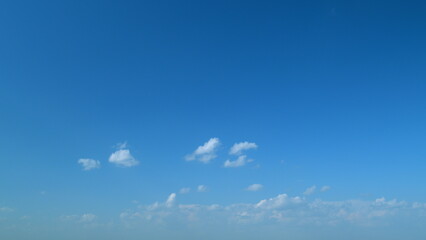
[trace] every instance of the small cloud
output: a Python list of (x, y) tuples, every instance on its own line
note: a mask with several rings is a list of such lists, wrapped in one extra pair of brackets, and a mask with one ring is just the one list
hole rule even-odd
[(263, 187), (263, 185), (261, 184), (253, 184), (249, 186), (245, 189), (248, 191), (258, 191), (262, 189)]
[(87, 214), (79, 215), (75, 215), (77, 214), (71, 215), (64, 215), (59, 218), (63, 221), (68, 221), (84, 223), (89, 223), (94, 221), (97, 217), (96, 215), (89, 213), (85, 213)]
[(176, 199), (176, 195), (175, 193), (171, 193), (165, 203), (166, 207), (170, 208), (171, 207), (174, 205)]
[(316, 186), (312, 186), (308, 188), (307, 188), (303, 194), (307, 196), (308, 195), (310, 195), (314, 193), (316, 189)]
[(114, 147), (117, 149), (124, 149), (128, 148), (127, 145), (127, 141), (121, 143), (117, 143)]
[(82, 165), (84, 171), (92, 170), (93, 169), (100, 168), (100, 161), (92, 159), (84, 158), (78, 160), (78, 163)]
[(323, 186), (320, 190), (321, 192), (325, 192), (331, 189), (331, 187), (329, 186)]
[(259, 146), (256, 145), (256, 143), (253, 143), (245, 141), (246, 142), (235, 143), (231, 148), (229, 152), (229, 154), (234, 155), (238, 155), (242, 154), (243, 151), (251, 149), (255, 149)]
[(179, 192), (181, 194), (185, 194), (189, 193), (191, 189), (189, 188), (181, 188)]
[(83, 214), (80, 218), (80, 222), (90, 222), (94, 221), (97, 217), (96, 215), (89, 213), (85, 214)]
[(238, 157), (237, 160), (233, 161), (227, 160), (224, 162), (224, 167), (228, 168), (233, 167), (241, 167), (247, 164), (248, 163), (254, 161), (250, 159), (246, 159), (247, 157), (246, 155), (242, 155)]
[(7, 207), (0, 207), (0, 212), (13, 212), (14, 210), (14, 209)]
[(303, 200), (299, 197), (295, 197), (291, 198), (286, 194), (279, 194), (278, 196), (271, 198), (262, 200), (258, 202), (255, 206), (256, 208), (267, 209), (277, 209), (282, 207), (286, 205), (295, 204), (300, 204), (302, 201)]
[(193, 160), (199, 161), (205, 163), (209, 163), (212, 159), (216, 158), (216, 153), (215, 155), (216, 150), (220, 144), (220, 142), (218, 138), (212, 138), (208, 140), (210, 141), (205, 142), (204, 145), (198, 147), (192, 154), (188, 155), (185, 157), (186, 161), (195, 161)]
[(59, 218), (63, 221), (75, 221), (81, 217), (77, 215), (63, 215)]
[(204, 185), (200, 185), (197, 187), (197, 191), (200, 192), (206, 192), (207, 191), (207, 187)]
[(110, 162), (122, 167), (130, 167), (138, 165), (139, 163), (131, 154), (129, 150), (130, 149), (121, 149), (111, 154), (111, 155), (109, 158), (109, 162)]

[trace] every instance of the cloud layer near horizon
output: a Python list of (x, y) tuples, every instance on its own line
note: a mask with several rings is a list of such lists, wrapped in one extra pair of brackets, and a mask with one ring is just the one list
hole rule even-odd
[[(422, 203), (409, 203), (404, 201), (392, 200), (387, 200), (383, 198), (368, 201), (364, 200), (326, 201), (320, 199), (312, 200), (299, 196), (291, 197), (286, 194), (280, 194), (274, 197), (261, 200), (255, 203), (242, 203), (227, 205), (211, 204), (207, 205), (197, 204), (178, 204), (176, 196), (172, 194), (164, 203), (156, 203), (149, 205), (140, 205), (137, 209), (131, 210), (127, 210), (121, 213), (120, 218), (124, 221), (134, 222), (169, 223), (176, 221), (184, 222), (191, 224), (195, 222), (207, 224), (212, 223), (211, 221), (220, 222), (231, 224), (252, 224), (271, 223), (283, 225), (324, 225), (333, 226), (341, 224), (352, 224), (362, 226), (371, 226), (377, 224), (382, 224), (396, 218), (407, 216), (426, 218), (426, 204)], [(170, 205), (171, 197), (173, 198), (173, 206)]]

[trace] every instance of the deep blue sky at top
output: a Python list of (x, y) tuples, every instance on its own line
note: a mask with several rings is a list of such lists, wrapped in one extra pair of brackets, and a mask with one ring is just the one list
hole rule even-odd
[[(426, 201), (426, 192), (420, 183), (425, 182), (426, 158), (426, 3), (419, 1), (246, 1), (1, 1), (0, 9), (0, 194), (5, 205), (14, 202), (23, 204), (40, 191), (48, 191), (54, 200), (78, 198), (89, 205), (98, 206), (98, 196), (108, 196), (107, 203), (126, 202), (136, 199), (151, 202), (181, 187), (207, 184), (212, 190), (208, 194), (217, 202), (253, 201), (261, 195), (229, 194), (257, 182), (265, 185), (265, 196), (283, 192), (298, 194), (310, 185), (330, 185), (335, 191), (330, 193), (334, 199), (369, 196)], [(260, 147), (252, 155), (261, 168), (221, 169), (228, 147), (238, 141), (254, 141)], [(219, 137), (223, 144), (223, 154), (211, 165), (184, 162), (183, 157), (212, 137)], [(108, 168), (107, 160), (115, 143), (127, 141), (140, 166), (130, 169)], [(81, 172), (76, 160), (85, 157), (100, 159), (107, 171)], [(190, 199), (202, 202), (207, 199)]]

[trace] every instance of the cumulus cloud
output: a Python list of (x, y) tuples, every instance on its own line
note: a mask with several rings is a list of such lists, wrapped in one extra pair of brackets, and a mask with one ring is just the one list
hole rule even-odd
[(191, 189), (187, 187), (185, 188), (181, 188), (179, 192), (181, 194), (185, 194), (189, 193)]
[(92, 170), (93, 169), (100, 168), (101, 162), (97, 160), (85, 158), (83, 158), (78, 160), (78, 163), (82, 165), (84, 171)]
[(258, 191), (262, 189), (263, 187), (263, 185), (261, 184), (253, 184), (249, 186), (245, 189), (248, 191)]
[(306, 195), (310, 195), (314, 193), (316, 189), (316, 186), (312, 186), (308, 188), (304, 191), (304, 193), (302, 194)]
[(226, 160), (224, 163), (224, 167), (229, 168), (241, 167), (247, 164), (248, 163), (254, 161), (250, 159), (249, 158), (248, 160), (246, 155), (240, 155), (242, 156), (238, 156), (237, 160), (233, 161), (230, 160)]
[(320, 190), (321, 192), (325, 192), (331, 189), (331, 187), (329, 186), (323, 186)]
[(199, 161), (204, 163), (208, 163), (213, 159), (217, 157), (215, 152), (220, 144), (220, 142), (218, 138), (211, 138), (206, 142), (202, 145), (197, 148), (193, 153), (186, 156), (185, 159), (188, 161)]
[(113, 153), (112, 153), (110, 157), (109, 158), (109, 162), (110, 162), (117, 165), (117, 166), (126, 167), (130, 167), (138, 165), (139, 163), (131, 154), (129, 149), (120, 149)]
[(200, 185), (197, 187), (197, 191), (200, 192), (206, 192), (207, 191), (207, 187), (204, 185)]
[(256, 149), (258, 146), (254, 143), (249, 142), (245, 141), (246, 142), (235, 143), (231, 148), (229, 152), (230, 155), (238, 155), (237, 159), (233, 161), (228, 159), (224, 163), (224, 167), (229, 168), (241, 167), (246, 165), (248, 163), (254, 161), (251, 159), (247, 159), (247, 155), (242, 155), (243, 152), (250, 149)]
[(242, 154), (243, 151), (251, 149), (255, 149), (259, 146), (256, 145), (256, 143), (253, 143), (245, 141), (246, 142), (235, 143), (231, 148), (229, 152), (229, 154), (234, 155), (238, 155)]

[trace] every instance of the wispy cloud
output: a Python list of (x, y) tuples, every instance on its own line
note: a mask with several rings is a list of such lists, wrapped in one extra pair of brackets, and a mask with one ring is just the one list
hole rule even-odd
[(181, 194), (185, 194), (189, 193), (191, 189), (187, 187), (183, 188), (181, 188), (179, 192)]
[(79, 159), (78, 162), (81, 166), (82, 165), (84, 171), (88, 171), (93, 169), (100, 168), (101, 164), (100, 161), (92, 159), (86, 158), (81, 158), (83, 159)]
[(124, 149), (128, 148), (127, 141), (124, 142), (118, 143), (114, 146), (116, 149)]
[(7, 207), (0, 207), (0, 212), (13, 212), (14, 210), (14, 209)]
[(170, 207), (169, 208), (173, 206), (175, 202), (176, 198), (176, 194), (175, 193), (171, 193), (165, 203), (166, 207)]
[(121, 149), (111, 154), (108, 161), (118, 166), (125, 167), (130, 167), (138, 165), (139, 163), (131, 154), (129, 149)]
[(229, 154), (234, 155), (239, 155), (243, 153), (243, 151), (251, 149), (256, 149), (258, 146), (257, 147), (256, 143), (250, 142), (244, 141), (246, 142), (235, 143), (231, 148), (229, 152)]
[(91, 213), (84, 213), (86, 214), (78, 215), (77, 214), (71, 215), (65, 215), (61, 216), (61, 220), (66, 221), (78, 222), (83, 223), (90, 223), (96, 220), (97, 218), (97, 216)]
[(321, 192), (325, 192), (331, 189), (331, 187), (329, 186), (323, 186), (320, 190)]
[(249, 186), (245, 189), (248, 191), (258, 191), (262, 189), (263, 187), (263, 185), (261, 184), (253, 184)]
[(304, 193), (303, 194), (307, 196), (313, 194), (315, 192), (316, 188), (316, 186), (312, 186), (308, 188), (304, 191)]
[(217, 157), (215, 152), (220, 144), (220, 142), (218, 138), (211, 138), (206, 142), (202, 145), (197, 148), (193, 153), (186, 156), (185, 159), (188, 161), (199, 161), (203, 163), (208, 163), (212, 160)]
[(197, 187), (197, 191), (200, 192), (206, 192), (207, 191), (207, 187), (204, 185), (200, 185)]
[(97, 217), (96, 215), (89, 213), (85, 213), (87, 214), (83, 214), (80, 219), (81, 222), (90, 222), (94, 221)]

